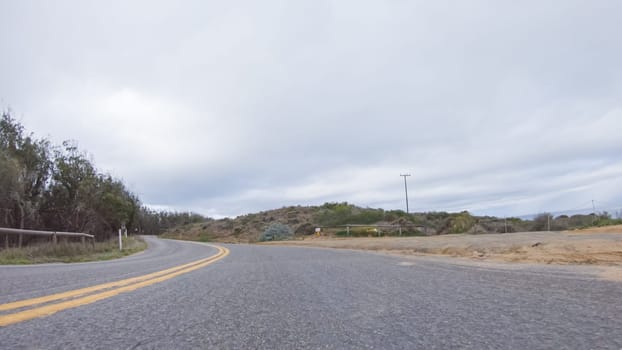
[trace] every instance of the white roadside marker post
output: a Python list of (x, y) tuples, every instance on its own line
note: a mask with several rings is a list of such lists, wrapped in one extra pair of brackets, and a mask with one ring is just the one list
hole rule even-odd
[(121, 252), (123, 248), (122, 245), (122, 229), (119, 229), (118, 234), (119, 234), (118, 239), (119, 237), (119, 249)]

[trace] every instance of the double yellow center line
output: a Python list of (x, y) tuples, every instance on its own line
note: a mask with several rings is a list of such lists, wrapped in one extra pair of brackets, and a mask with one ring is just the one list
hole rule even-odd
[(41, 297), (0, 304), (0, 312), (33, 307), (28, 309), (6, 314), (0, 314), (0, 327), (36, 318), (50, 315), (60, 311), (88, 304), (120, 294), (158, 283), (201, 268), (213, 263), (227, 256), (230, 252), (226, 247), (212, 246), (218, 249), (218, 253), (210, 257), (182, 265), (145, 275), (102, 284)]

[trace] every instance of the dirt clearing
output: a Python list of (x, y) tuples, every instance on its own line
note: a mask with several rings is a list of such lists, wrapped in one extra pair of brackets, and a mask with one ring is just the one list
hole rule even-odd
[(537, 232), (471, 235), (463, 234), (422, 237), (345, 238), (313, 238), (297, 241), (271, 242), (266, 244), (277, 244), (334, 248), (369, 250), (402, 255), (425, 255), (429, 254), (471, 258), (477, 260), (554, 264), (586, 264), (622, 266), (622, 225), (576, 231), (554, 232)]

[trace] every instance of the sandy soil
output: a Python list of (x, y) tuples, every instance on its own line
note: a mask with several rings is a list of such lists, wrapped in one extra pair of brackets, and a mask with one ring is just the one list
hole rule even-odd
[(468, 235), (463, 234), (422, 237), (343, 238), (314, 237), (299, 241), (273, 242), (267, 244), (279, 244), (333, 248), (370, 250), (393, 254), (408, 255), (444, 255), (468, 258), (476, 260), (554, 264), (578, 264), (607, 265), (612, 267), (611, 274), (619, 274), (622, 266), (622, 225), (584, 230), (559, 232), (537, 232), (502, 234)]

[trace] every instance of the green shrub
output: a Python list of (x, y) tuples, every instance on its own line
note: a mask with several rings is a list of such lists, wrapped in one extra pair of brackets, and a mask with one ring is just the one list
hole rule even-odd
[(441, 229), (441, 233), (464, 233), (471, 229), (475, 225), (476, 221), (474, 217), (467, 211), (462, 212), (457, 214), (448, 214), (448, 216), (445, 220)]
[(199, 235), (199, 241), (202, 242), (207, 242), (211, 241), (211, 237), (209, 233), (205, 232), (200, 232)]
[(341, 203), (325, 203), (314, 216), (314, 221), (318, 223), (321, 226), (336, 226), (350, 224), (371, 224), (385, 220), (385, 213), (383, 209), (359, 208), (346, 202)]
[(260, 237), (259, 241), (267, 241), (282, 240), (289, 239), (293, 237), (293, 233), (289, 226), (279, 223), (272, 223), (265, 230)]

